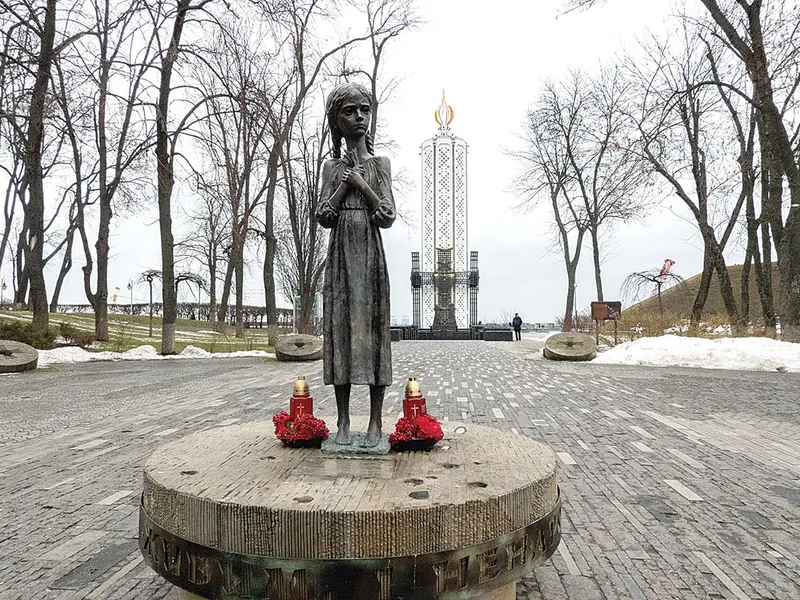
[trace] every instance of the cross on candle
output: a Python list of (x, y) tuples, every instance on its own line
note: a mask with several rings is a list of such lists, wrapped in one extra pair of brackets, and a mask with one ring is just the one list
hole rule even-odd
[(419, 407), (416, 405), (415, 405), (410, 408), (414, 414), (415, 419), (417, 415), (417, 411), (419, 410)]

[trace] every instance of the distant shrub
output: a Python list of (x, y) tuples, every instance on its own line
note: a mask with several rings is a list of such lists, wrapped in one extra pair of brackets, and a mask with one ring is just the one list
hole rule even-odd
[(93, 332), (79, 329), (75, 327), (71, 324), (63, 321), (59, 326), (60, 334), (65, 341), (67, 345), (77, 346), (83, 348), (87, 347), (93, 343), (95, 339)]
[(56, 335), (54, 331), (49, 329), (44, 334), (34, 334), (31, 324), (18, 321), (13, 321), (9, 322), (0, 320), (0, 339), (11, 340), (27, 344), (35, 348), (45, 350), (53, 348)]

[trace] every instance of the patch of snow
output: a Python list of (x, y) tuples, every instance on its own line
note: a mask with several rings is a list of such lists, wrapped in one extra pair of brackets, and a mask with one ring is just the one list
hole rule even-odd
[(687, 333), (689, 329), (689, 325), (684, 324), (673, 326), (668, 328), (663, 331), (664, 335), (665, 334)]
[(201, 348), (196, 347), (192, 345), (187, 345), (184, 349), (180, 354), (182, 356), (189, 358), (189, 357), (196, 358), (207, 358), (212, 354)]
[[(119, 356), (121, 360), (144, 360), (158, 358), (162, 358), (154, 346), (150, 345), (142, 345), (122, 353), (110, 353), (110, 354)], [(99, 354), (105, 354), (104, 352)]]
[(603, 364), (615, 364), (661, 366), (674, 366), (716, 369), (800, 372), (800, 344), (779, 341), (769, 338), (760, 338), (752, 337), (711, 339), (666, 335), (659, 337), (648, 337), (621, 344), (597, 356), (593, 362)]
[(102, 361), (183, 359), (198, 358), (227, 358), (248, 357), (275, 358), (275, 354), (265, 352), (261, 350), (243, 351), (228, 353), (209, 353), (203, 349), (188, 345), (179, 355), (164, 356), (160, 355), (154, 346), (148, 345), (143, 345), (124, 352), (113, 352), (109, 351), (97, 352), (89, 352), (79, 347), (65, 347), (48, 350), (39, 351), (38, 367), (56, 364)]

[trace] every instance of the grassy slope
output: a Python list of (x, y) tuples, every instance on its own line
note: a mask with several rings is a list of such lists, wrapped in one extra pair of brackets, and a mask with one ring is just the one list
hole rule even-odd
[[(267, 329), (246, 329), (244, 338), (235, 338), (235, 328), (227, 325), (220, 327), (220, 331), (213, 331), (209, 322), (178, 319), (177, 324), (175, 351), (179, 352), (189, 345), (205, 349), (210, 352), (230, 352), (242, 350), (263, 350), (271, 353), (274, 349), (267, 344)], [(109, 341), (95, 344), (99, 350), (125, 351), (141, 345), (151, 345), (160, 351), (161, 318), (153, 316), (153, 338), (148, 337), (149, 329), (149, 317), (138, 315), (133, 316), (113, 314), (109, 314)], [(59, 313), (50, 315), (51, 328), (58, 333), (58, 323), (65, 322), (80, 330), (94, 331), (94, 315), (90, 313)], [(0, 319), (30, 321), (32, 317), (31, 313), (26, 311), (0, 311)]]
[[(686, 280), (682, 285), (677, 285), (661, 292), (665, 315), (670, 315), (670, 319), (688, 319), (699, 288), (701, 275), (698, 274)], [(727, 322), (727, 315), (721, 295), (718, 279), (715, 274), (712, 280), (707, 301), (703, 312), (704, 320), (722, 320)], [(750, 281), (750, 322), (755, 323), (762, 323), (762, 313), (755, 280), (755, 273), (751, 268)], [(657, 315), (659, 311), (657, 296), (653, 296), (627, 308), (632, 313)], [(734, 290), (735, 297), (738, 305), (740, 299), (741, 279), (743, 271), (743, 265), (733, 265), (728, 267)], [(773, 263), (772, 273), (773, 291), (776, 307), (779, 299), (779, 275), (777, 263)]]

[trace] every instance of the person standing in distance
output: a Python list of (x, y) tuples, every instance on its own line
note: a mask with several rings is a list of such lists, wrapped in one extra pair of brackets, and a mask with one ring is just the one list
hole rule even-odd
[(512, 322), (512, 326), (514, 330), (515, 334), (515, 341), (521, 341), (521, 333), (522, 319), (516, 312)]

